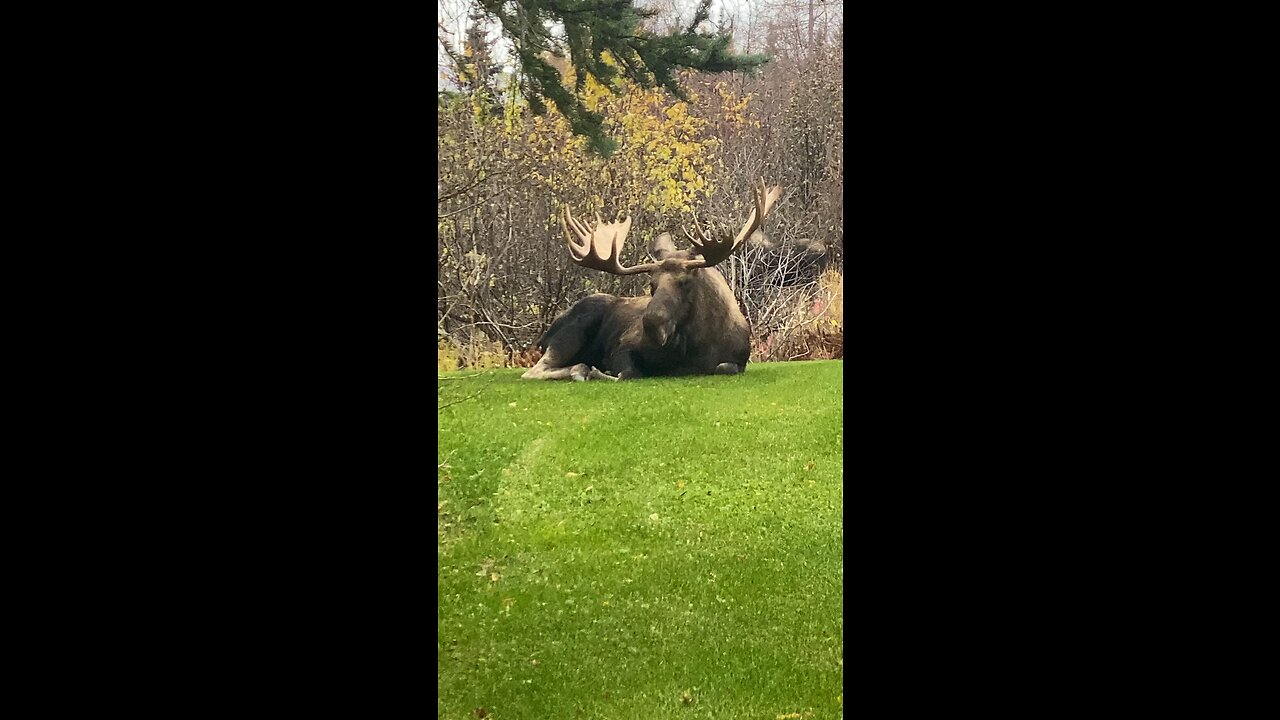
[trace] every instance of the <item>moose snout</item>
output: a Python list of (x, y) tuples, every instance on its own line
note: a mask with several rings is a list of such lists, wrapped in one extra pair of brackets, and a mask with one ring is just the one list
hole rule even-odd
[(651, 342), (660, 347), (665, 346), (669, 339), (671, 334), (671, 324), (651, 315), (646, 315), (643, 319), (644, 331), (647, 339)]

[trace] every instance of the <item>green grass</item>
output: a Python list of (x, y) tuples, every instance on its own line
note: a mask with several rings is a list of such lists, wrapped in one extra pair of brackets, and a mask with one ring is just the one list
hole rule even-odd
[(723, 718), (843, 718), (842, 361), (751, 364), (744, 375), (579, 383), (520, 381), (521, 370), (441, 374), (438, 405), (472, 397), (439, 410), (438, 491), (438, 718), (475, 718), (480, 707), (491, 720)]

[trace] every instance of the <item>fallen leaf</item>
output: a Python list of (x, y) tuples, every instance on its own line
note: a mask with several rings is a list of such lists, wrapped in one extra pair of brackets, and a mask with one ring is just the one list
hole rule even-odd
[(684, 489), (686, 486), (686, 482), (683, 480), (678, 480), (677, 483), (677, 487), (680, 489)]
[(579, 475), (578, 473), (572, 472), (566, 472), (565, 477), (569, 478), (578, 477)]
[(661, 519), (658, 513), (652, 513), (649, 517), (649, 519), (653, 521), (657, 521)]
[(594, 489), (594, 485), (589, 485), (582, 491), (584, 492), (588, 492)]
[(507, 404), (510, 407), (515, 407), (517, 406), (517, 402), (511, 402)]

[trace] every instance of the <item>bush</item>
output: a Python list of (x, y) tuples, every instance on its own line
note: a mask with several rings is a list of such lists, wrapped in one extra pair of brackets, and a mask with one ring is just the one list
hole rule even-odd
[(811, 294), (800, 294), (780, 315), (782, 319), (775, 322), (771, 330), (752, 340), (752, 362), (833, 359), (843, 359), (843, 276), (837, 271), (829, 268), (817, 280), (816, 291)]
[(446, 338), (441, 338), (438, 343), (438, 371), (450, 371), (459, 369), (460, 365), (460, 360), (458, 352), (450, 340)]
[(531, 367), (541, 358), (541, 352), (534, 346), (518, 352), (505, 350), (500, 342), (489, 339), (480, 333), (473, 333), (459, 340), (449, 335), (440, 339), (438, 347), (438, 371), (469, 370), (495, 368)]

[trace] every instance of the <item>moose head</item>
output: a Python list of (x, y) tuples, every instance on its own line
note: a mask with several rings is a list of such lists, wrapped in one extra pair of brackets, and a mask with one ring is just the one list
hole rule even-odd
[(565, 377), (621, 379), (646, 375), (742, 372), (749, 354), (749, 331), (729, 287), (720, 274), (702, 272), (725, 260), (759, 228), (782, 193), (780, 185), (768, 188), (763, 179), (753, 191), (754, 207), (736, 235), (722, 223), (699, 223), (695, 217), (692, 229), (683, 229), (692, 246), (678, 251), (669, 232), (657, 236), (649, 248), (652, 261), (632, 266), (621, 265), (620, 255), (631, 226), (631, 217), (607, 224), (597, 213), (595, 225), (589, 227), (565, 205), (561, 220), (573, 262), (583, 267), (619, 275), (650, 274), (649, 297), (626, 299), (600, 293), (583, 299), (555, 321), (538, 343), (547, 353), (524, 377), (544, 380)]

